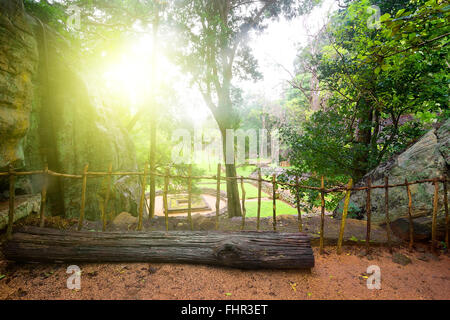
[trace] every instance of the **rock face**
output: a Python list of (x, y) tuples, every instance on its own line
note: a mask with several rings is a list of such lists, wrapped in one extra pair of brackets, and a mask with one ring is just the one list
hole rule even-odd
[[(384, 185), (384, 175), (389, 176), (389, 184), (404, 183), (405, 177), (410, 181), (440, 177), (448, 177), (448, 172), (450, 165), (450, 118), (437, 129), (430, 130), (418, 141), (399, 155), (380, 165), (365, 176), (356, 186), (357, 187), (365, 185), (368, 177), (372, 178), (372, 185)], [(434, 187), (432, 183), (410, 185), (412, 197), (413, 213), (413, 218), (426, 217), (432, 216)], [(392, 221), (408, 216), (408, 199), (405, 187), (395, 187), (389, 189), (389, 212)], [(371, 194), (372, 212), (372, 222), (377, 223), (385, 223), (384, 198), (384, 189), (373, 189)], [(366, 191), (356, 191), (350, 195), (349, 215), (356, 215), (366, 220), (365, 204), (366, 200)], [(444, 212), (443, 203), (443, 186), (440, 182), (439, 191), (438, 216), (442, 216)], [(430, 232), (423, 229), (429, 224), (420, 223), (418, 238), (422, 237)], [(342, 213), (343, 201), (335, 211), (334, 216), (339, 218)], [(407, 220), (399, 221), (399, 229), (406, 229), (401, 227)]]
[(137, 224), (138, 220), (139, 219), (135, 217), (130, 214), (131, 213), (125, 212), (123, 212), (114, 218), (113, 222), (112, 222), (114, 226), (119, 227), (128, 227), (134, 224)]
[[(414, 241), (423, 241), (431, 239), (432, 220), (432, 216), (426, 216), (413, 219)], [(410, 236), (409, 233), (409, 218), (400, 218), (391, 223), (391, 229), (397, 236), (403, 240), (408, 241)], [(437, 218), (437, 238), (442, 240), (445, 236), (445, 217), (442, 215)]]
[[(10, 163), (18, 170), (41, 170), (47, 162), (50, 170), (58, 172), (80, 174), (85, 164), (89, 164), (89, 171), (107, 171), (109, 164), (113, 163), (113, 171), (137, 171), (137, 165), (134, 146), (125, 129), (108, 115), (108, 109), (95, 102), (93, 92), (77, 72), (73, 57), (73, 51), (57, 33), (34, 18), (24, 12), (22, 1), (16, 0), (0, 1), (0, 171), (5, 171)], [(49, 186), (48, 203), (47, 207), (52, 215), (63, 215), (67, 217), (77, 217), (79, 213), (81, 193), (81, 179), (51, 178)], [(137, 178), (113, 178), (113, 187), (107, 212), (120, 212), (125, 211), (136, 214), (140, 188)], [(92, 178), (87, 180), (86, 219), (97, 219), (100, 214), (100, 208), (105, 192), (102, 178)], [(16, 194), (36, 193), (41, 190), (42, 179), (40, 176), (18, 179)], [(0, 195), (8, 188), (7, 179), (1, 179), (0, 184)]]
[(392, 259), (393, 262), (399, 264), (403, 266), (405, 266), (411, 263), (412, 263), (411, 259), (408, 257), (402, 254), (398, 253), (394, 253)]
[(14, 164), (23, 160), (24, 156), (22, 141), (26, 134), (30, 123), (30, 115), (32, 107), (33, 91), (33, 86), (32, 79), (37, 72), (38, 64), (38, 51), (37, 42), (34, 36), (33, 31), (24, 14), (22, 5), (20, 1), (1, 1), (0, 6), (0, 118), (0, 168), (4, 168), (11, 163)]
[[(39, 211), (41, 198), (39, 193), (38, 195), (26, 196), (17, 196), (15, 204), (15, 209), (14, 222), (31, 214), (32, 213), (38, 213)], [(0, 230), (6, 228), (8, 224), (8, 218), (9, 208), (8, 203), (3, 204), (5, 205), (0, 205)]]

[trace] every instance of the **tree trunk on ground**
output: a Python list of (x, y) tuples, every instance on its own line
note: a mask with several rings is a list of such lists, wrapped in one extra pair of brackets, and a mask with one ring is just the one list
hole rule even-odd
[(179, 231), (165, 232), (161, 231), (145, 232), (70, 232), (46, 228), (26, 227), (13, 234), (12, 240), (5, 243), (3, 247), (3, 252), (7, 260), (26, 262), (45, 262), (49, 263), (60, 262), (70, 263), (89, 262), (97, 263), (102, 262), (144, 262), (187, 263), (215, 265), (248, 269), (301, 269), (314, 267), (314, 256), (310, 244), (309, 236), (303, 233), (251, 232), (235, 232)]

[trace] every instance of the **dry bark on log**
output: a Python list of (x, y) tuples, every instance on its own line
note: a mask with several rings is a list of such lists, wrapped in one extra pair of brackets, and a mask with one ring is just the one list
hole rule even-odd
[(172, 231), (168, 232), (161, 231), (143, 232), (72, 232), (46, 228), (24, 227), (13, 234), (12, 239), (4, 244), (3, 251), (5, 259), (22, 262), (155, 262), (203, 264), (233, 267), (248, 269), (301, 269), (314, 267), (314, 258), (309, 236), (303, 233), (251, 232), (244, 232)]

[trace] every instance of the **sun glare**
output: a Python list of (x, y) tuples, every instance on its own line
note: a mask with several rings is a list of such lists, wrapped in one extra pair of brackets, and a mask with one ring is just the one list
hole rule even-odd
[[(134, 109), (139, 105), (148, 101), (152, 92), (152, 87), (157, 87), (152, 82), (152, 65), (151, 61), (153, 52), (152, 47), (152, 37), (144, 36), (131, 44), (122, 52), (114, 54), (114, 59), (105, 64), (103, 75), (104, 83), (109, 92), (115, 95), (121, 95), (128, 99), (130, 104), (130, 108)], [(167, 63), (164, 59), (162, 62), (159, 56), (155, 72), (155, 77), (156, 81), (162, 81), (161, 77), (162, 73), (163, 67), (167, 67)], [(107, 61), (110, 53), (103, 51), (102, 55)]]
[(157, 54), (157, 60), (155, 72), (155, 84), (152, 83), (152, 36), (144, 35), (134, 41), (119, 53), (115, 52), (102, 52), (103, 65), (100, 73), (103, 79), (105, 88), (112, 97), (118, 97), (127, 104), (134, 114), (141, 106), (150, 101), (151, 96), (154, 91), (156, 95), (164, 95), (162, 83), (176, 83), (176, 89), (177, 93), (184, 97), (179, 103), (185, 111), (187, 116), (197, 125), (201, 125), (210, 113), (196, 90), (191, 87), (187, 78), (172, 64), (165, 58), (163, 54)]

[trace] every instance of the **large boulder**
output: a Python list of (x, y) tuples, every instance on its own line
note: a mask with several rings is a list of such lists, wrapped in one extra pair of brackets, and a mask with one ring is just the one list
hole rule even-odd
[[(389, 176), (389, 184), (395, 184), (404, 183), (405, 177), (410, 181), (435, 178), (448, 177), (448, 172), (450, 165), (450, 118), (439, 127), (435, 128), (426, 133), (422, 138), (399, 155), (380, 165), (366, 175), (354, 186), (359, 187), (366, 185), (367, 179), (371, 177), (373, 185), (383, 185), (385, 176)], [(413, 213), (414, 218), (432, 216), (434, 188), (432, 183), (410, 185), (412, 197)], [(391, 221), (398, 220), (398, 230), (406, 230), (409, 222), (404, 218), (408, 216), (408, 200), (406, 187), (395, 187), (389, 189), (389, 212)], [(373, 189), (371, 193), (372, 213), (372, 221), (382, 225), (385, 221), (385, 202), (384, 189)], [(357, 217), (361, 219), (366, 219), (366, 191), (361, 191), (352, 192), (350, 199), (349, 214), (353, 217)], [(418, 238), (428, 238), (430, 225), (419, 219), (417, 222)], [(439, 191), (438, 214), (439, 218), (444, 214), (443, 201), (443, 184), (439, 182)], [(334, 212), (335, 217), (340, 218), (342, 214), (343, 200)], [(437, 221), (444, 221), (442, 218)]]
[[(20, 196), (16, 197), (14, 213), (14, 222), (15, 222), (33, 213), (39, 212), (41, 198), (40, 193), (36, 195), (26, 196)], [(9, 207), (8, 202), (4, 203), (0, 203), (0, 230), (4, 229), (7, 227), (9, 219)]]
[(115, 227), (124, 228), (124, 227), (129, 228), (129, 227), (138, 223), (138, 218), (133, 216), (129, 213), (127, 212), (123, 212), (121, 213), (115, 217), (112, 223)]
[[(46, 162), (50, 169), (57, 172), (81, 174), (85, 164), (89, 164), (89, 171), (106, 171), (112, 162), (114, 171), (134, 171), (138, 169), (134, 145), (127, 132), (116, 120), (111, 117), (108, 108), (97, 102), (94, 88), (87, 85), (85, 81), (78, 72), (76, 53), (59, 34), (24, 11), (22, 0), (5, 0), (0, 3), (0, 171), (5, 171), (10, 164), (21, 170), (42, 170)], [(79, 214), (81, 191), (81, 179), (52, 178), (49, 185), (48, 208), (51, 214), (76, 218)], [(120, 212), (125, 211), (136, 214), (140, 188), (138, 179), (134, 177), (114, 177), (108, 212)], [(102, 178), (89, 178), (87, 186), (86, 211), (86, 219), (97, 219), (100, 214), (100, 206), (103, 201), (105, 190)], [(16, 190), (17, 194), (36, 193), (41, 190), (42, 180), (40, 176), (19, 179)], [(0, 195), (8, 188), (7, 179), (0, 179)]]

